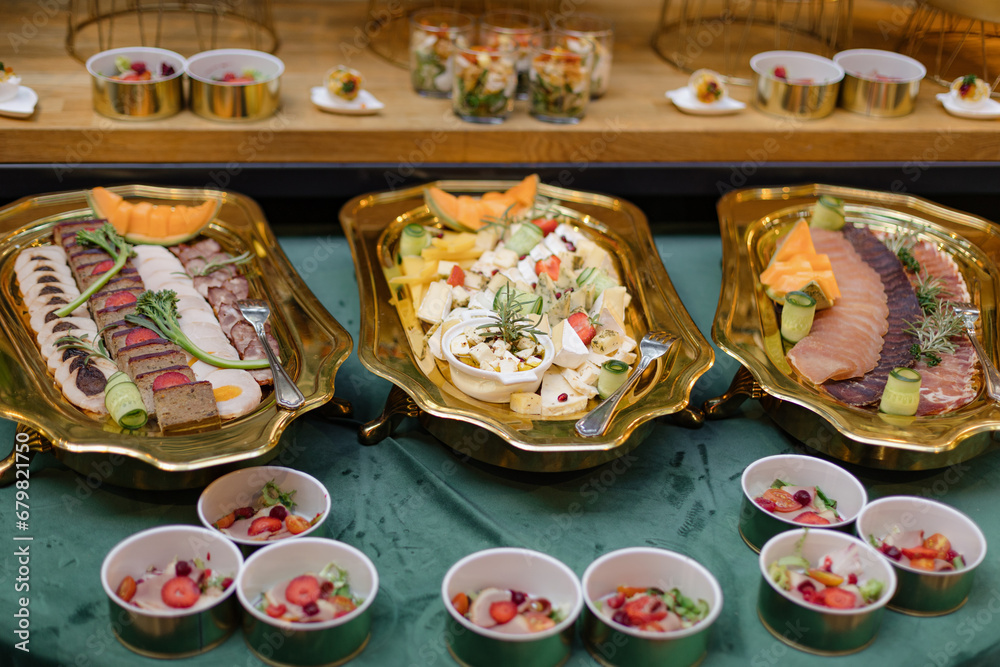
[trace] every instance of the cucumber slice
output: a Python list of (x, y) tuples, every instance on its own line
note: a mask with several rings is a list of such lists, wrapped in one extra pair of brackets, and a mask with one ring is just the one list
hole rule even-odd
[(522, 224), (514, 234), (505, 242), (504, 246), (516, 254), (521, 257), (527, 254), (543, 239), (544, 235), (539, 226), (529, 222)]
[(842, 229), (845, 223), (845, 218), (844, 203), (841, 199), (826, 195), (821, 195), (813, 208), (812, 216), (809, 223), (810, 227), (832, 230), (836, 231)]
[(578, 287), (591, 286), (594, 290), (594, 299), (606, 289), (613, 287), (618, 286), (617, 282), (605, 273), (602, 269), (590, 267), (585, 269), (577, 276), (576, 280)]
[(912, 368), (898, 367), (890, 372), (884, 389), (879, 408), (880, 412), (892, 415), (907, 416), (915, 415), (920, 400), (921, 374)]
[(137, 387), (125, 373), (119, 371), (112, 375), (105, 388), (105, 405), (113, 419), (122, 427), (130, 430), (139, 428), (147, 422), (148, 418), (140, 393)]
[(419, 256), (424, 248), (429, 246), (431, 243), (430, 235), (424, 226), (414, 223), (405, 226), (401, 234), (399, 244), (399, 256)]
[(797, 343), (810, 332), (813, 322), (816, 306), (816, 300), (807, 293), (799, 291), (794, 291), (785, 295), (785, 301), (781, 316), (781, 334), (784, 339), (792, 343)]
[(608, 360), (602, 366), (597, 382), (597, 387), (598, 393), (602, 399), (606, 399), (618, 389), (627, 380), (629, 373), (629, 365), (619, 360)]

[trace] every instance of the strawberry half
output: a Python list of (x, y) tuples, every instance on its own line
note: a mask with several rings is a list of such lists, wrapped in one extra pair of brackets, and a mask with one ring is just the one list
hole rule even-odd
[(161, 598), (166, 605), (173, 608), (188, 608), (194, 605), (200, 597), (201, 593), (196, 583), (186, 576), (176, 576), (165, 583), (161, 591)]
[(551, 218), (539, 218), (532, 220), (532, 223), (539, 227), (542, 231), (544, 236), (553, 232), (558, 227), (558, 220)]
[(285, 596), (288, 601), (294, 604), (301, 606), (314, 602), (319, 599), (321, 591), (320, 583), (316, 577), (309, 575), (302, 575), (292, 580), (285, 589)]
[(571, 314), (566, 320), (574, 329), (584, 345), (589, 345), (596, 334), (596, 327), (589, 317), (585, 312), (579, 311)]
[(536, 261), (535, 270), (536, 275), (548, 274), (552, 279), (554, 281), (558, 280), (561, 261), (557, 255), (550, 255), (548, 258)]
[(452, 268), (446, 283), (451, 286), (464, 286), (465, 279), (465, 275), (463, 270), (460, 266), (456, 264)]
[(115, 307), (137, 302), (137, 298), (133, 292), (117, 292), (107, 297), (104, 303), (105, 307)]
[(159, 337), (152, 330), (142, 327), (137, 327), (128, 333), (125, 338), (125, 345), (127, 346), (136, 344), (150, 340)]
[(185, 374), (175, 371), (169, 371), (171, 372), (164, 373), (156, 377), (153, 382), (152, 387), (154, 391), (167, 387), (178, 385), (187, 384), (191, 382)]
[(829, 525), (830, 521), (813, 511), (807, 511), (796, 516), (793, 521), (798, 523), (810, 525)]
[(273, 533), (282, 529), (282, 522), (275, 518), (267, 516), (255, 518), (248, 530), (248, 535), (255, 536), (267, 532)]
[(490, 616), (499, 624), (504, 624), (508, 622), (517, 615), (517, 605), (511, 600), (493, 602), (490, 607)]

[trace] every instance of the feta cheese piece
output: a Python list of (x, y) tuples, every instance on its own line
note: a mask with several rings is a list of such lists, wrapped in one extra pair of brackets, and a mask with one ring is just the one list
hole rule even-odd
[(497, 370), (497, 365), (498, 359), (491, 347), (483, 341), (470, 348), (468, 353), (477, 363), (479, 367), (484, 370), (490, 369)]
[(450, 261), (446, 260), (439, 260), (437, 266), (437, 275), (446, 278), (450, 276), (453, 268), (458, 265), (457, 262)]
[(552, 337), (555, 348), (554, 364), (567, 368), (577, 368), (587, 357), (590, 352), (572, 326), (566, 320), (562, 320), (553, 328)]
[(575, 391), (590, 398), (596, 396), (598, 392), (596, 387), (584, 381), (580, 373), (573, 369), (565, 368), (560, 371), (562, 376)]
[(467, 306), (470, 298), (470, 292), (462, 286), (454, 286), (452, 290), (452, 303), (453, 307), (462, 307)]
[(450, 352), (457, 357), (471, 354), (470, 353), (470, 347), (468, 339), (465, 335), (458, 335), (450, 342)]
[(430, 284), (422, 299), (420, 306), (416, 314), (419, 319), (431, 324), (439, 323), (452, 310), (452, 287), (442, 280)]
[(518, 262), (517, 269), (525, 282), (529, 283), (537, 283), (538, 279), (534, 269), (537, 262), (529, 257), (526, 257)]
[(550, 370), (543, 375), (540, 393), (542, 406), (542, 415), (552, 416), (577, 413), (585, 410), (587, 405), (587, 397), (577, 392), (558, 371)]
[(559, 237), (556, 233), (551, 233), (544, 237), (543, 243), (547, 247), (551, 254), (562, 254), (568, 252), (568, 248), (564, 242)]
[(529, 251), (528, 256), (532, 261), (534, 263), (544, 259), (554, 254), (543, 242), (540, 242)]
[(514, 412), (521, 414), (538, 415), (542, 414), (542, 400), (540, 395), (533, 393), (517, 392), (510, 395), (510, 409)]
[(521, 360), (519, 358), (507, 351), (499, 359), (499, 371), (502, 373), (512, 373), (517, 371)]
[(511, 250), (506, 248), (502, 248), (494, 251), (494, 263), (501, 268), (511, 268), (516, 266), (519, 259), (517, 254)]

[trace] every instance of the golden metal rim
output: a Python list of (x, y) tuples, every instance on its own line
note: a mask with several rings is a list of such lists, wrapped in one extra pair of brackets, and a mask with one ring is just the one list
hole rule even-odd
[(924, 618), (929, 618), (943, 616), (950, 614), (962, 608), (969, 600), (968, 595), (956, 605), (946, 610), (940, 611), (921, 611), (908, 609), (891, 603), (887, 603), (886, 607), (895, 612), (910, 616)]
[(783, 643), (797, 650), (814, 655), (825, 657), (833, 657), (850, 655), (861, 651), (869, 647), (875, 640), (877, 636), (877, 632), (865, 643), (859, 647), (837, 651), (833, 651), (817, 649), (801, 644), (789, 639), (777, 631), (768, 624), (762, 616), (758, 606), (757, 613), (758, 617), (765, 629), (777, 639)]
[(115, 638), (127, 649), (139, 655), (146, 657), (158, 659), (180, 659), (192, 657), (200, 655), (214, 649), (226, 641), (233, 633), (237, 627), (235, 623), (233, 626), (229, 628), (225, 635), (214, 642), (194, 651), (179, 653), (168, 653), (145, 650), (127, 642), (116, 632), (114, 632)]
[(743, 531), (741, 526), (738, 526), (738, 531), (740, 536), (743, 540), (746, 545), (756, 554), (760, 554), (760, 549), (751, 542), (745, 535)]
[[(367, 646), (371, 638), (371, 632), (369, 632), (360, 646), (352, 653), (346, 657), (334, 662), (311, 665), (307, 667), (338, 667), (352, 660), (362, 653)], [(271, 667), (305, 667), (298, 663), (287, 663), (279, 662), (261, 655), (249, 642), (249, 639), (244, 632), (243, 638), (246, 644), (255, 657)]]
[[(603, 667), (636, 667), (633, 665), (625, 666), (610, 662), (600, 655), (590, 638), (584, 638), (584, 644), (586, 649), (593, 659)], [(707, 658), (707, 648), (697, 660), (689, 665), (683, 666), (674, 666), (677, 667), (698, 667)]]
[[(446, 642), (445, 642), (448, 651), (453, 660), (462, 667), (475, 667), (475, 666), (462, 660), (455, 652), (451, 644)], [(561, 667), (566, 664), (570, 656), (570, 651), (568, 650), (565, 656), (558, 662), (550, 667)]]

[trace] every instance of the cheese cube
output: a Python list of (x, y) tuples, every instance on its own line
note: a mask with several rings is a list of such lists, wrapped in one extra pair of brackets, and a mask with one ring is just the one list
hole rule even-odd
[(495, 294), (489, 290), (476, 292), (470, 297), (468, 307), (471, 310), (488, 310), (492, 311)]
[(451, 275), (452, 270), (457, 264), (456, 262), (444, 260), (439, 260), (437, 264), (437, 275), (447, 278)]
[(454, 286), (452, 290), (452, 303), (453, 307), (464, 306), (468, 304), (470, 296), (469, 291), (462, 286)]
[(577, 392), (558, 371), (549, 370), (543, 375), (540, 393), (542, 406), (542, 414), (552, 416), (577, 413), (586, 410), (588, 398)]
[(481, 369), (491, 369), (496, 370), (497, 358), (490, 346), (485, 343), (478, 343), (470, 349), (468, 353), (477, 363)]
[(439, 323), (452, 309), (452, 287), (445, 282), (440, 281), (430, 284), (422, 299), (417, 314), (418, 318), (431, 324)]
[(486, 227), (476, 232), (476, 239), (474, 247), (485, 252), (489, 252), (497, 243), (499, 235), (499, 231), (494, 227)]
[(468, 355), (470, 352), (469, 340), (463, 335), (458, 335), (450, 342), (450, 352), (457, 357)]
[(542, 411), (542, 402), (540, 394), (532, 393), (519, 392), (511, 394), (510, 400), (510, 409), (514, 412), (521, 414), (540, 415)]
[(587, 357), (589, 351), (572, 326), (565, 320), (561, 320), (552, 331), (552, 338), (555, 348), (554, 364), (567, 368), (577, 368)]
[(464, 286), (466, 289), (475, 291), (481, 289), (485, 283), (485, 278), (481, 273), (473, 272), (471, 269), (465, 272), (465, 277)]
[(517, 269), (521, 275), (523, 280), (529, 283), (537, 283), (538, 279), (534, 269), (537, 262), (529, 257), (525, 257), (524, 259), (520, 260), (517, 266)]
[(554, 232), (545, 237), (543, 243), (547, 247), (551, 254), (557, 254), (567, 253), (568, 249), (565, 243)]
[(506, 248), (502, 248), (494, 251), (494, 263), (501, 268), (511, 268), (516, 266), (519, 258), (515, 252)]
[(528, 256), (532, 261), (534, 263), (544, 259), (552, 255), (554, 253), (543, 243), (539, 243), (529, 251)]
[(573, 369), (563, 368), (561, 374), (574, 390), (583, 395), (592, 398), (598, 394), (596, 387), (584, 381), (580, 373)]

